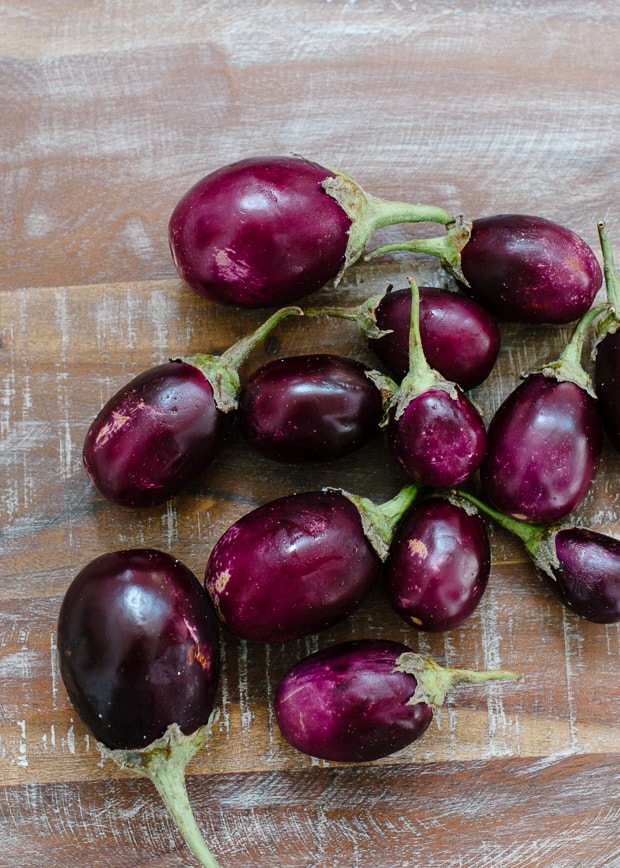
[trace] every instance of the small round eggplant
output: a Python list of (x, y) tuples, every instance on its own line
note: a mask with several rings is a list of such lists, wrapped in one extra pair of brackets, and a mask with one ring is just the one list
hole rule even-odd
[(412, 507), (401, 520), (391, 545), (384, 569), (384, 585), (387, 598), (394, 609), (405, 621), (423, 632), (440, 632), (456, 628), (472, 615), (478, 605), (487, 586), (490, 570), (490, 545), (485, 523), (476, 510), (445, 497), (433, 496)]
[(475, 473), (482, 462), (486, 445), (486, 430), (480, 413), (458, 386), (446, 380), (429, 366), (422, 347), (419, 320), (419, 292), (415, 281), (411, 280), (411, 315), (409, 337), (409, 371), (391, 399), (387, 425), (388, 444), (395, 459), (405, 472), (418, 484), (434, 487), (447, 487), (460, 484)]
[[(169, 223), (169, 243), (174, 263), (182, 279), (197, 293), (224, 304), (251, 307), (270, 307), (291, 303), (322, 287), (359, 258), (374, 229), (393, 223), (430, 221), (449, 226), (455, 219), (444, 210), (436, 207), (384, 201), (368, 195), (348, 175), (299, 157), (265, 156), (244, 159), (222, 167), (204, 177), (185, 194), (174, 208)], [(441, 254), (449, 262), (458, 260), (458, 249), (452, 243), (452, 232), (442, 237), (445, 249)]]
[(275, 499), (245, 514), (225, 531), (212, 550), (205, 569), (205, 586), (223, 623), (237, 636), (251, 642), (274, 643), (296, 639), (329, 627), (347, 617), (361, 602), (379, 577), (396, 521), (412, 503), (417, 491), (416, 486), (407, 486), (393, 498), (380, 506), (337, 490), (302, 492)]
[(237, 414), (241, 432), (248, 444), (268, 458), (284, 462), (312, 462), (338, 458), (365, 444), (378, 433), (383, 414), (382, 393), (369, 376), (370, 368), (358, 361), (333, 354), (310, 354), (281, 358), (267, 363), (251, 375), (242, 386)]
[(468, 294), (495, 315), (505, 320), (533, 324), (558, 324), (572, 322), (582, 317), (591, 306), (602, 282), (601, 268), (591, 248), (573, 231), (541, 217), (517, 214), (502, 214), (473, 220), (471, 236), (461, 253), (461, 267), (465, 280), (462, 287)]
[(488, 427), (486, 453), (480, 471), (483, 491), (487, 499), (499, 510), (517, 518), (546, 523), (558, 521), (570, 513), (585, 497), (595, 476), (602, 450), (602, 427), (589, 376), (581, 365), (580, 359), (586, 331), (593, 319), (603, 311), (601, 306), (592, 309), (582, 317), (560, 359), (546, 366), (538, 373), (532, 373), (507, 396), (494, 415)]
[(203, 866), (215, 868), (217, 864), (201, 836), (190, 807), (185, 786), (185, 767), (193, 755), (205, 745), (209, 720), (214, 705), (220, 669), (218, 626), (210, 599), (192, 572), (172, 556), (154, 549), (136, 549), (106, 553), (87, 564), (72, 581), (63, 598), (58, 618), (57, 643), (61, 678), (78, 716), (96, 737), (102, 755), (151, 778), (188, 843)]
[(463, 684), (478, 684), (493, 680), (520, 680), (517, 673), (505, 670), (478, 671), (442, 668), (431, 658), (414, 653), (407, 645), (392, 641), (366, 639), (344, 643), (323, 649), (301, 660), (286, 673), (277, 687), (274, 699), (276, 721), (284, 738), (296, 749), (311, 756), (329, 761), (351, 763), (373, 761), (401, 750), (423, 735), (430, 724), (435, 710), (444, 702), (446, 694), (452, 687)]
[(142, 507), (160, 504), (172, 497), (209, 466), (221, 449), (230, 425), (231, 411), (236, 409), (240, 385), (238, 369), (254, 346), (262, 340), (282, 318), (291, 314), (301, 314), (301, 309), (292, 307), (278, 310), (254, 332), (238, 341), (220, 356), (195, 355), (161, 364), (139, 374), (108, 400), (89, 427), (83, 446), (83, 464), (87, 476), (107, 499), (123, 506)]
[(605, 534), (566, 523), (558, 525), (534, 524), (508, 516), (486, 503), (465, 492), (459, 494), (493, 519), (501, 526), (522, 540), (526, 550), (541, 577), (565, 606), (582, 618), (595, 623), (610, 624), (620, 622), (620, 540)]
[(601, 335), (595, 346), (594, 388), (598, 398), (600, 414), (604, 428), (614, 448), (620, 452), (620, 279), (614, 265), (613, 253), (604, 222), (600, 220), (598, 228), (603, 257), (607, 299), (611, 309), (611, 314), (604, 323)]
[[(496, 362), (501, 342), (500, 329), (490, 313), (469, 297), (457, 292), (433, 287), (419, 287), (420, 301), (420, 335), (425, 356), (431, 367), (445, 378), (467, 391), (479, 385), (488, 377)], [(409, 338), (411, 311), (411, 290), (407, 288), (394, 290), (390, 288), (386, 293), (372, 297), (356, 307), (326, 307), (315, 309), (305, 309), (304, 314), (331, 316), (355, 321), (368, 341), (368, 345), (389, 373), (398, 381), (402, 380), (409, 370)]]

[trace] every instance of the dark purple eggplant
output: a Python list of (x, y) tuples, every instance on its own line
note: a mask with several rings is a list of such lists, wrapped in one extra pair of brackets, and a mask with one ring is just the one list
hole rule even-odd
[(309, 462), (335, 459), (347, 454), (367, 443), (378, 434), (383, 414), (383, 400), (381, 392), (370, 376), (372, 370), (366, 365), (349, 358), (327, 353), (285, 357), (268, 362), (247, 378), (241, 389), (237, 414), (240, 429), (247, 443), (268, 458), (284, 462)]
[(590, 377), (580, 363), (586, 334), (593, 320), (606, 309), (602, 305), (590, 309), (581, 319), (565, 349), (559, 359), (530, 374), (507, 396), (494, 415), (488, 427), (486, 454), (480, 470), (483, 491), (486, 497), (497, 509), (514, 517), (534, 522), (551, 523), (564, 518), (581, 502), (589, 490), (596, 473), (602, 450), (602, 427)]
[(571, 230), (541, 217), (517, 214), (502, 214), (473, 220), (471, 236), (461, 253), (461, 266), (465, 281), (462, 286), (468, 294), (495, 315), (505, 320), (533, 324), (559, 324), (572, 322), (581, 318), (591, 306), (602, 282), (602, 272), (594, 253), (584, 240)]
[(600, 413), (604, 428), (614, 448), (620, 452), (620, 279), (614, 265), (613, 253), (604, 222), (597, 224), (603, 255), (607, 300), (610, 306), (610, 315), (600, 323), (601, 327), (595, 349), (594, 387), (598, 398)]
[[(419, 287), (420, 301), (420, 331), (423, 350), (428, 363), (447, 380), (456, 383), (464, 392), (480, 385), (489, 375), (496, 361), (500, 349), (501, 337), (497, 324), (491, 315), (474, 300), (462, 294), (445, 289), (430, 287)], [(411, 311), (411, 290), (407, 288), (395, 290), (389, 288), (385, 294), (375, 296), (355, 307), (326, 307), (315, 309), (305, 309), (304, 314), (333, 316), (355, 321), (367, 339), (369, 346), (392, 377), (400, 381), (409, 370), (409, 338)]]
[(409, 337), (409, 370), (391, 399), (388, 413), (387, 436), (389, 447), (398, 464), (417, 484), (433, 487), (446, 487), (459, 484), (473, 475), (479, 467), (485, 451), (486, 435), (484, 423), (478, 410), (457, 385), (446, 380), (429, 366), (423, 351), (419, 322), (419, 292), (415, 281), (411, 279), (411, 313)]
[(88, 477), (106, 498), (118, 504), (131, 507), (143, 507), (162, 503), (176, 494), (209, 466), (221, 449), (230, 424), (230, 412), (236, 408), (240, 386), (238, 369), (250, 352), (285, 316), (302, 313), (301, 309), (292, 307), (278, 310), (255, 331), (236, 342), (220, 356), (195, 355), (161, 364), (139, 374), (109, 399), (89, 427), (83, 447), (83, 464)]
[(394, 609), (405, 621), (423, 632), (440, 632), (456, 628), (472, 615), (478, 605), (487, 586), (491, 564), (489, 539), (484, 521), (474, 508), (443, 496), (433, 496), (410, 508), (400, 521), (390, 547), (383, 573), (386, 596)]
[(374, 229), (394, 223), (432, 221), (449, 227), (447, 233), (437, 240), (437, 254), (453, 265), (458, 264), (459, 250), (469, 236), (469, 231), (444, 210), (436, 207), (384, 201), (365, 193), (353, 179), (343, 173), (296, 156), (261, 156), (241, 160), (215, 170), (192, 187), (175, 206), (169, 221), (169, 243), (174, 263), (182, 279), (197, 293), (224, 304), (251, 307), (278, 306), (296, 301), (335, 279), (360, 256)]
[(238, 637), (252, 642), (275, 643), (296, 639), (322, 630), (344, 619), (361, 603), (379, 577), (396, 522), (413, 501), (418, 488), (405, 486), (394, 498), (379, 506), (366, 499), (332, 489), (291, 494), (261, 505), (234, 522), (217, 541), (208, 559), (205, 572), (205, 586), (223, 623)]
[(284, 676), (277, 687), (274, 699), (275, 717), (284, 738), (296, 749), (311, 756), (329, 761), (351, 763), (373, 761), (401, 750), (422, 736), (429, 726), (434, 712), (444, 701), (448, 691), (457, 685), (485, 683), (494, 680), (520, 680), (518, 673), (508, 670), (487, 670), (447, 669), (440, 666), (431, 658), (415, 653), (406, 645), (392, 641), (368, 639), (348, 642), (322, 649), (296, 663)]
[(467, 492), (461, 491), (460, 495), (493, 519), (501, 526), (521, 539), (540, 576), (565, 606), (580, 617), (595, 623), (608, 624), (620, 622), (620, 539), (565, 522), (555, 525), (534, 524), (508, 516)]
[(218, 625), (210, 599), (193, 573), (170, 554), (151, 549), (135, 549), (108, 553), (94, 559), (81, 570), (68, 587), (61, 604), (58, 621), (57, 644), (61, 677), (77, 714), (96, 738), (102, 755), (151, 778), (199, 862), (207, 868), (218, 866), (203, 840), (192, 813), (185, 786), (185, 766), (205, 744), (217, 689), (220, 669)]

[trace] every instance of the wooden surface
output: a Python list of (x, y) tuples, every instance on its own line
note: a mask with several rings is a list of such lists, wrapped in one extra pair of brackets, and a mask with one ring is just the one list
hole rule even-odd
[[(60, 600), (70, 580), (89, 559), (114, 548), (150, 545), (172, 552), (201, 576), (211, 545), (231, 522), (258, 503), (291, 491), (334, 484), (381, 501), (403, 484), (379, 438), (356, 455), (324, 467), (279, 466), (252, 456), (235, 434), (211, 471), (166, 506), (134, 512), (110, 505), (93, 490), (80, 467), (84, 432), (105, 398), (137, 372), (180, 352), (221, 350), (260, 321), (263, 313), (220, 308), (196, 297), (177, 280), (167, 246), (166, 225), (172, 207), (189, 185), (217, 166), (251, 154), (296, 152), (343, 168), (377, 196), (430, 202), (471, 217), (511, 210), (539, 214), (576, 229), (598, 251), (595, 224), (602, 217), (620, 248), (620, 14), (616, 3), (377, 2), (200, 2), (185, 0), (170, 4), (21, 0), (3, 4), (0, 49), (0, 866), (167, 868), (194, 864), (149, 782), (100, 763), (95, 746), (68, 703), (56, 663), (55, 626)], [(419, 866), (620, 866), (620, 628), (586, 623), (566, 612), (537, 579), (518, 542), (494, 529), (492, 579), (477, 613), (462, 628), (442, 636), (416, 635), (388, 609), (379, 587), (350, 620), (320, 636), (278, 647), (248, 646), (223, 634), (224, 668), (210, 747), (191, 764), (188, 788), (197, 817), (223, 867), (339, 868)], [(449, 665), (518, 667), (524, 683), (456, 690), (419, 743), (379, 763), (349, 768), (312, 761), (288, 747), (277, 732), (270, 705), (275, 685), (288, 666), (308, 651), (350, 636), (384, 636), (408, 642)], [(487, 419), (524, 370), (556, 356), (570, 329), (505, 326), (498, 369), (475, 395)], [(449, 284), (433, 261), (396, 255), (353, 267), (335, 293), (326, 288), (320, 296), (352, 303), (415, 274), (422, 283)], [(250, 361), (252, 367), (274, 355), (322, 348), (369, 359), (354, 325), (288, 320)], [(592, 527), (620, 536), (620, 457), (607, 446), (596, 484), (576, 517)], [(404, 227), (382, 230), (379, 240), (404, 238), (414, 230)]]

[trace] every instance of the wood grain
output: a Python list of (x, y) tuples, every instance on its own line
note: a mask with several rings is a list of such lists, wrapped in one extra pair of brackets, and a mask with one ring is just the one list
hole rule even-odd
[[(620, 14), (611, 2), (568, 4), (470, 3), (318, 2), (179, 2), (155, 9), (143, 0), (125, 3), (5, 3), (0, 41), (0, 569), (0, 866), (180, 866), (192, 863), (151, 784), (105, 764), (69, 704), (58, 674), (54, 630), (61, 597), (74, 575), (91, 558), (110, 549), (150, 544), (174, 553), (200, 576), (212, 545), (229, 524), (253, 506), (290, 491), (333, 485), (382, 501), (404, 482), (387, 455), (381, 435), (356, 454), (325, 467), (281, 466), (250, 454), (236, 430), (212, 468), (165, 507), (134, 511), (107, 504), (92, 488), (81, 468), (82, 437), (103, 401), (134, 374), (171, 356), (194, 351), (219, 352), (260, 322), (264, 312), (221, 308), (195, 296), (177, 279), (167, 247), (166, 226), (171, 208), (188, 186), (212, 168), (247, 154), (301, 152), (347, 170), (378, 196), (431, 202), (470, 216), (509, 210), (543, 214), (579, 231), (597, 251), (596, 220), (605, 217), (612, 238), (620, 245), (618, 201), (620, 107), (617, 78)], [(519, 542), (492, 527), (493, 564), (490, 585), (476, 614), (460, 629), (438, 636), (418, 634), (392, 614), (378, 586), (351, 619), (321, 635), (281, 646), (250, 646), (223, 633), (224, 669), (209, 746), (190, 766), (189, 795), (223, 868), (276, 865), (285, 868), (383, 866), (619, 866), (620, 768), (620, 628), (584, 622), (566, 611), (537, 577)], [(286, 746), (272, 718), (271, 699), (279, 678), (298, 657), (341, 638), (379, 635), (407, 642), (451, 665), (517, 667), (524, 682), (455, 690), (423, 739), (398, 755), (352, 769), (311, 760)], [(524, 371), (558, 355), (571, 327), (533, 329), (502, 323), (502, 350), (494, 375), (473, 393), (487, 420)], [(284, 321), (243, 370), (281, 354), (330, 349), (375, 363), (353, 323), (299, 319)], [(396, 255), (353, 266), (337, 289), (327, 287), (314, 298), (352, 304), (414, 274), (422, 284), (452, 285), (433, 261)], [(600, 472), (576, 519), (620, 536), (620, 456), (606, 444)], [(400, 226), (380, 232), (381, 240), (405, 237), (417, 230)]]

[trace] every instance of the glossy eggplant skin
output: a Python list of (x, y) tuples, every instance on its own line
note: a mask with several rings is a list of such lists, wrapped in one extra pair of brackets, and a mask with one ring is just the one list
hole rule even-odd
[(360, 603), (380, 575), (382, 562), (364, 533), (358, 509), (347, 496), (335, 490), (297, 493), (278, 498), (260, 506), (240, 518), (224, 532), (211, 551), (205, 570), (205, 586), (223, 623), (237, 636), (250, 642), (275, 643), (296, 639), (329, 627), (348, 616)]
[(266, 156), (249, 158), (227, 165), (207, 175), (189, 190), (175, 206), (169, 221), (169, 243), (174, 262), (181, 277), (195, 292), (223, 304), (250, 307), (280, 306), (299, 299), (322, 286), (337, 275), (344, 261), (351, 222), (340, 205), (322, 189), (322, 181), (334, 175), (328, 169), (299, 157)]
[(478, 605), (487, 586), (490, 570), (490, 545), (485, 523), (476, 511), (462, 506), (444, 497), (434, 496), (417, 504), (405, 514), (391, 543), (383, 574), (386, 595), (394, 610), (408, 623), (422, 631), (441, 632), (456, 628), (472, 615)]
[(390, 415), (387, 428), (388, 442), (392, 455), (408, 476), (419, 484), (431, 487), (448, 487), (457, 485), (469, 478), (477, 471), (483, 458), (486, 445), (486, 430), (482, 419), (476, 408), (460, 390), (456, 389), (454, 396), (442, 388), (431, 388), (411, 400), (399, 417), (393, 411)]
[(211, 463), (221, 448), (230, 425), (230, 414), (223, 413), (216, 406), (211, 385), (203, 373), (195, 366), (181, 361), (172, 361), (154, 367), (138, 375), (111, 397), (95, 418), (87, 432), (83, 448), (83, 464), (89, 478), (107, 499), (124, 506), (143, 507), (159, 504), (176, 494)]
[(355, 360), (332, 354), (308, 354), (277, 359), (267, 363), (251, 375), (244, 384), (240, 394), (237, 416), (241, 432), (250, 446), (269, 458), (284, 462), (309, 462), (336, 459), (363, 445), (378, 434), (383, 412), (381, 392), (368, 376), (369, 367)]
[(519, 214), (502, 214), (473, 220), (471, 236), (461, 253), (462, 272), (469, 285), (462, 287), (468, 294), (493, 314), (505, 320), (533, 324), (567, 323), (579, 319), (590, 307), (602, 283), (602, 270), (593, 252), (586, 242), (572, 231), (544, 218)]
[(620, 540), (585, 528), (570, 527), (556, 531), (554, 540), (557, 562), (545, 565), (549, 584), (564, 605), (581, 617), (596, 623), (617, 623), (620, 619)]
[(210, 600), (200, 583), (190, 570), (167, 553), (152, 549), (133, 549), (104, 554), (87, 564), (69, 585), (60, 608), (57, 635), (60, 672), (69, 696), (80, 718), (100, 742), (113, 749), (140, 749), (162, 736), (169, 725), (175, 723), (188, 735), (207, 722), (214, 704), (220, 669), (218, 625)]
[(284, 737), (298, 750), (323, 760), (343, 762), (362, 762), (376, 760), (404, 748), (422, 735), (428, 727), (433, 717), (432, 707), (424, 702), (408, 704), (415, 691), (417, 678), (407, 673), (394, 670), (399, 656), (411, 650), (406, 646), (389, 640), (357, 640), (326, 648), (303, 659), (291, 668), (278, 685), (274, 699), (276, 721)]
[(511, 392), (497, 410), (488, 427), (486, 453), (480, 472), (483, 492), (493, 506), (507, 515), (537, 523), (553, 523), (567, 516), (585, 497), (595, 476), (602, 449), (602, 428), (595, 399), (574, 382), (557, 380), (537, 373), (530, 375)]
[[(440, 288), (420, 287), (420, 331), (424, 353), (431, 367), (449, 381), (457, 383), (465, 392), (479, 385), (489, 376), (497, 358), (501, 343), (500, 328), (487, 310), (466, 295)], [(380, 337), (369, 338), (369, 346), (393, 377), (400, 381), (409, 370), (409, 327), (411, 308), (411, 290), (408, 288), (388, 291), (375, 308), (377, 328), (390, 332)]]
[(595, 389), (599, 403), (599, 409), (605, 430), (616, 451), (620, 451), (620, 329), (616, 332), (607, 334), (597, 345), (596, 351), (594, 377)]

